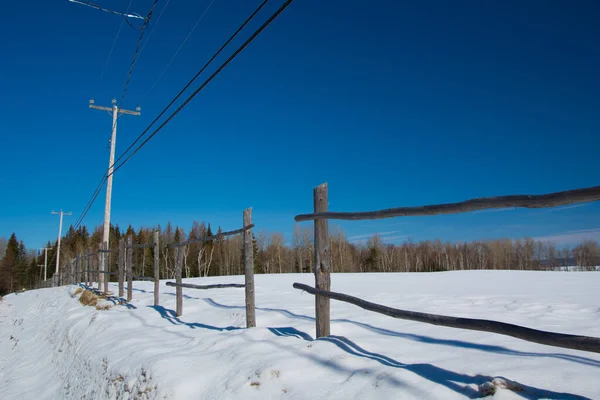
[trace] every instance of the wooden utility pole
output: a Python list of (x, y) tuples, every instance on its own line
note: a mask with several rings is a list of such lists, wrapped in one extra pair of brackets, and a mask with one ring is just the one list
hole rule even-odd
[(44, 266), (43, 264), (44, 270), (44, 279), (42, 280), (46, 281), (47, 279), (47, 251), (51, 249), (52, 248), (43, 248), (39, 250), (44, 250), (45, 255), (44, 260)]
[(56, 261), (56, 265), (55, 274), (58, 274), (59, 270), (60, 246), (61, 242), (62, 230), (62, 226), (63, 216), (65, 215), (69, 216), (73, 214), (71, 212), (66, 213), (65, 211), (64, 213), (62, 209), (58, 212), (52, 211), (52, 214), (60, 215), (59, 229), (57, 247)]
[[(137, 106), (136, 111), (127, 110), (119, 108), (116, 103), (116, 99), (112, 99), (112, 107), (108, 107), (98, 106), (94, 104), (93, 98), (89, 103), (89, 108), (91, 108), (106, 111), (112, 114), (112, 126), (110, 155), (109, 158), (109, 167), (107, 173), (107, 183), (105, 209), (103, 235), (103, 241), (106, 245), (106, 249), (109, 249), (109, 238), (110, 220), (111, 204), (112, 186), (114, 166), (114, 159), (116, 142), (117, 124), (118, 116), (122, 114), (134, 115), (139, 116), (141, 108)], [(104, 274), (99, 274), (99, 278), (102, 282), (105, 278)], [(102, 269), (104, 269), (105, 262), (101, 262)], [(104, 260), (105, 255), (103, 252), (102, 256), (102, 260)]]

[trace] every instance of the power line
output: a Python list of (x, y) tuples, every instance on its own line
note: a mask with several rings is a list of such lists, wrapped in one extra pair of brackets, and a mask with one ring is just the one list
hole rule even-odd
[(157, 26), (163, 14), (168, 6), (171, 0), (167, 0), (166, 4), (165, 5), (162, 9), (157, 19), (152, 28), (152, 29), (148, 35), (146, 40), (140, 50), (138, 57), (142, 55), (141, 54), (145, 48)]
[[(103, 69), (100, 75), (100, 81), (102, 81), (103, 77), (110, 60), (118, 39), (123, 26), (125, 22), (125, 20), (126, 19), (122, 20), (120, 24), (113, 42), (106, 61)], [(133, 0), (130, 0), (128, 5), (127, 8), (126, 13), (128, 13), (131, 6)]]
[(104, 8), (96, 4), (90, 2), (78, 0), (67, 0), (70, 2), (83, 5), (89, 7), (94, 8), (98, 10), (116, 15), (122, 16), (127, 24), (134, 29), (138, 29), (129, 22), (128, 18), (140, 19), (144, 19), (142, 16), (136, 13), (130, 14), (128, 12), (124, 13)]
[(159, 0), (155, 0), (148, 14), (143, 23), (134, 55), (125, 84), (124, 90), (120, 100), (119, 106), (122, 106), (131, 78), (133, 71), (139, 55), (140, 49), (141, 44), (145, 30), (149, 23), (152, 16), (153, 11), (155, 7)]
[[(128, 86), (130, 82), (134, 67), (139, 56), (140, 46), (145, 30), (151, 18), (154, 9), (159, 0), (155, 0), (147, 16), (144, 20), (134, 55), (129, 71), (123, 92), (121, 98), (121, 105), (124, 100)], [(104, 174), (92, 196), (77, 221), (74, 227), (78, 228), (101, 191), (104, 184), (108, 178), (108, 172), (113, 165), (115, 164), (113, 163), (105, 174)], [(116, 120), (114, 121), (112, 130), (114, 130), (116, 122)]]
[(216, 0), (212, 0), (196, 22), (177, 50), (171, 58), (163, 70), (149, 90), (148, 93), (150, 93), (158, 83), (161, 79), (184, 46), (206, 14)]
[(246, 26), (258, 13), (266, 4), (270, 0), (264, 0), (257, 8), (240, 26), (206, 63), (186, 85), (171, 101), (150, 124), (116, 160), (115, 164), (119, 162), (151, 128), (167, 111), (196, 80), (214, 60), (231, 42)]
[(283, 5), (236, 50), (202, 85), (198, 88), (148, 137), (125, 159), (116, 167), (114, 169), (112, 173), (113, 174), (118, 170), (130, 159), (153, 137), (176, 115), (202, 90), (242, 51), (284, 10), (294, 0), (287, 0)]
[(78, 229), (83, 220), (91, 208), (91, 207), (100, 193), (105, 182), (106, 182), (107, 178), (107, 174), (104, 174), (92, 196), (89, 200), (81, 214), (78, 218), (74, 226), (74, 229)]
[[(251, 37), (244, 42), (207, 80), (187, 98), (185, 102), (173, 112), (165, 122), (164, 122), (130, 155), (113, 170), (112, 175), (120, 168), (136, 153), (178, 113), (215, 77), (259, 34), (284, 10), (289, 6), (293, 0), (287, 0), (265, 23), (253, 33)], [(269, 0), (265, 0), (259, 6), (221, 47), (163, 110), (123, 153), (118, 157), (113, 166), (117, 164), (134, 146), (166, 112), (192, 84), (208, 66), (256, 15)], [(101, 191), (102, 186), (108, 177), (108, 172), (102, 178), (95, 192), (92, 196), (78, 220), (77, 228), (81, 223)]]

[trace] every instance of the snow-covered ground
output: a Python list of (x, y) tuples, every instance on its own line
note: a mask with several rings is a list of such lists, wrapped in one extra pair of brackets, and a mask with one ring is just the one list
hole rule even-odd
[[(600, 354), (550, 347), (490, 333), (459, 330), (394, 319), (336, 301), (331, 301), (332, 337), (314, 341), (314, 296), (291, 288), (294, 281), (313, 285), (313, 275), (256, 275), (257, 328), (245, 329), (244, 289), (184, 290), (184, 316), (174, 318), (175, 289), (161, 283), (161, 307), (153, 307), (152, 282), (134, 282), (134, 301), (102, 311), (81, 304), (70, 295), (76, 287), (60, 287), (7, 295), (0, 304), (0, 398), (5, 399), (282, 399), (455, 399), (483, 397), (477, 386), (499, 377), (518, 383), (524, 391), (498, 390), (493, 398), (504, 399), (523, 398), (600, 399)], [(332, 289), (393, 307), (440, 314), (497, 320), (546, 330), (600, 337), (600, 272), (463, 271), (459, 272), (392, 274), (333, 274)], [(243, 282), (243, 276), (189, 279), (193, 283)]]

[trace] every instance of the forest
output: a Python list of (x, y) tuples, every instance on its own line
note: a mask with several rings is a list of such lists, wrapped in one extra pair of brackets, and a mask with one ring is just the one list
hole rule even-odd
[[(408, 240), (400, 244), (387, 244), (376, 233), (365, 242), (351, 243), (340, 228), (332, 227), (330, 231), (331, 272), (425, 272), (478, 269), (509, 269), (528, 270), (555, 269), (562, 266), (576, 266), (581, 270), (590, 270), (600, 264), (600, 247), (596, 241), (586, 241), (571, 248), (559, 247), (552, 243), (535, 240), (531, 238), (464, 242), (460, 243), (436, 240), (415, 242)], [(313, 270), (313, 233), (309, 226), (295, 225), (291, 240), (286, 240), (282, 233), (253, 232), (255, 274), (286, 273), (307, 273)], [(183, 277), (190, 277), (243, 274), (243, 241), (241, 236), (233, 236), (185, 246), (183, 257)], [(111, 253), (109, 264), (112, 271), (117, 270), (118, 241), (132, 234), (134, 243), (152, 243), (153, 231), (159, 231), (160, 271), (161, 279), (172, 278), (174, 274), (175, 250), (166, 246), (177, 241), (209, 237), (222, 231), (220, 227), (214, 233), (210, 224), (194, 221), (190, 229), (185, 231), (168, 223), (164, 229), (160, 226), (135, 229), (130, 225), (124, 231), (118, 226), (111, 226), (109, 235)], [(0, 237), (0, 295), (20, 290), (39, 287), (43, 278), (44, 253), (28, 249), (14, 234), (8, 240)], [(102, 226), (97, 227), (91, 232), (83, 225), (76, 229), (70, 227), (61, 239), (60, 265), (65, 265), (78, 255), (97, 250), (102, 240)], [(151, 276), (153, 272), (153, 248), (133, 250), (133, 271), (136, 276)], [(47, 277), (51, 278), (55, 270), (56, 256), (56, 243), (49, 242)], [(90, 257), (94, 269), (99, 261), (99, 257)]]

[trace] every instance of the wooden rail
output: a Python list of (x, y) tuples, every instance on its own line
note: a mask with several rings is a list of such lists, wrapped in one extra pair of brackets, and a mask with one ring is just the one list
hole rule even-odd
[(322, 219), (353, 220), (381, 219), (394, 217), (413, 216), (420, 216), (461, 213), (487, 209), (508, 208), (545, 208), (600, 200), (600, 186), (586, 188), (539, 195), (514, 195), (473, 199), (461, 202), (413, 207), (403, 207), (364, 212), (317, 212), (310, 214), (302, 214), (295, 217), (296, 222)]
[(600, 338), (550, 332), (533, 329), (511, 324), (488, 320), (452, 317), (404, 310), (389, 307), (370, 302), (356, 297), (334, 292), (316, 289), (304, 284), (294, 283), (293, 287), (313, 294), (352, 304), (367, 310), (386, 315), (390, 317), (454, 328), (490, 332), (510, 336), (532, 342), (552, 346), (600, 353)]
[(177, 287), (196, 289), (206, 289), (229, 288), (243, 288), (247, 285), (243, 284), (221, 284), (203, 285), (199, 285), (184, 283), (179, 284), (174, 282), (166, 282), (166, 286)]
[(167, 247), (179, 247), (188, 245), (193, 243), (197, 243), (210, 241), (218, 239), (223, 237), (230, 236), (238, 234), (243, 233), (248, 230), (254, 228), (254, 223), (244, 227), (243, 228), (227, 232), (223, 232), (215, 235), (203, 238), (195, 239), (174, 243), (168, 244)]

